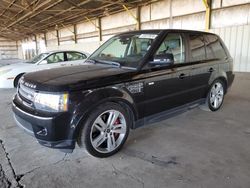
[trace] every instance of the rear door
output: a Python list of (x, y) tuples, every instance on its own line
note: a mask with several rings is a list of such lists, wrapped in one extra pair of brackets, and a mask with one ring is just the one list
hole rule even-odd
[(188, 39), (189, 37), (189, 62), (193, 64), (191, 73), (191, 77), (190, 88), (192, 88), (192, 94), (193, 100), (198, 100), (206, 97), (207, 91), (209, 84), (209, 80), (213, 72), (217, 70), (218, 68), (218, 60), (215, 55), (211, 45), (214, 45), (208, 39), (206, 35), (199, 33), (190, 33)]
[(212, 68), (210, 73), (209, 70), (207, 63), (206, 57), (206, 53), (205, 40), (203, 34), (197, 33), (189, 33), (191, 34), (187, 34), (188, 36), (189, 42), (189, 58), (188, 62), (193, 64), (191, 74), (192, 82), (190, 82), (190, 88), (192, 88), (192, 96), (193, 100), (196, 100), (201, 99), (205, 92), (206, 87), (210, 76), (212, 71)]

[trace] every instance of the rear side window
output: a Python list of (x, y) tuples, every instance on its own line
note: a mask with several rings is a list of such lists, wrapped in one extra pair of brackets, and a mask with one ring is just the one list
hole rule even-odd
[(211, 35), (206, 35), (206, 45), (207, 55), (207, 59), (225, 59), (223, 58), (227, 57), (226, 53), (219, 39), (216, 35), (213, 35), (209, 34)]
[(73, 61), (78, 60), (85, 59), (88, 57), (86, 55), (81, 53), (75, 52), (67, 52), (67, 57), (68, 61)]
[(198, 34), (190, 34), (189, 37), (190, 45), (190, 49), (191, 53), (190, 56), (191, 56), (190, 58), (191, 62), (204, 60), (206, 59), (206, 55), (204, 39), (202, 35)]

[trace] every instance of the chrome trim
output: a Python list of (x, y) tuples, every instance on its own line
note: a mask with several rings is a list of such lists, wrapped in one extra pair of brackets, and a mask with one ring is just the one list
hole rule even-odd
[(51, 120), (54, 118), (52, 117), (42, 117), (33, 115), (28, 113), (24, 111), (19, 108), (12, 102), (12, 105), (19, 111), (23, 113), (28, 116), (38, 119), (43, 120)]
[(32, 103), (34, 100), (35, 90), (33, 89), (31, 89), (26, 86), (22, 84), (19, 84), (18, 90), (18, 94), (19, 94), (24, 98)]
[(21, 128), (25, 130), (29, 135), (34, 136), (34, 132), (30, 130), (25, 127), (17, 120), (16, 115), (14, 115), (14, 119), (17, 125)]
[[(43, 128), (43, 129), (37, 132), (36, 134), (40, 136), (47, 136), (48, 133), (47, 128)], [(43, 135), (43, 131), (45, 131), (44, 133)]]
[(18, 100), (24, 105), (27, 107), (32, 109), (32, 104), (30, 104), (21, 99), (20, 95), (18, 92), (17, 95), (16, 95)]

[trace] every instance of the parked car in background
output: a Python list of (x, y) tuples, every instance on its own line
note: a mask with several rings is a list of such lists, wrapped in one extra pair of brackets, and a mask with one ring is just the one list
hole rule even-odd
[(0, 68), (0, 88), (12, 88), (17, 86), (18, 82), (22, 75), (26, 73), (31, 72), (58, 67), (77, 65), (84, 63), (84, 61), (89, 55), (88, 53), (77, 51), (52, 51), (50, 52), (42, 53), (36, 56), (31, 60), (26, 62), (9, 65), (1, 67)]
[(225, 45), (217, 35), (203, 32), (179, 30), (147, 30), (123, 33), (111, 38), (92, 54), (86, 61), (84, 65), (54, 69), (25, 74), (20, 81), (13, 102), (14, 117), (17, 124), (35, 137), (41, 145), (53, 148), (73, 150), (76, 142), (80, 146), (86, 148), (89, 153), (97, 157), (107, 157), (113, 155), (121, 149), (127, 138), (130, 130), (148, 123), (153, 123), (202, 104), (212, 111), (217, 111), (222, 106), (225, 95), (234, 80), (233, 61)]

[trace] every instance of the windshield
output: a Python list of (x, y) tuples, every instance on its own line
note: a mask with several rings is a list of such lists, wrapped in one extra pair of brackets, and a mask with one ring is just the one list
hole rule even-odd
[(34, 58), (27, 62), (27, 63), (31, 63), (34, 64), (38, 62), (48, 55), (48, 53), (42, 53), (38, 55), (34, 57)]
[(94, 61), (98, 63), (105, 63), (110, 62), (110, 64), (115, 63), (115, 62), (125, 67), (137, 68), (139, 64), (142, 59), (146, 54), (150, 48), (152, 43), (158, 35), (153, 33), (149, 33), (145, 34), (125, 34), (117, 36), (114, 37), (109, 40), (96, 51), (93, 53), (89, 59)]

